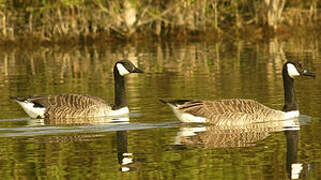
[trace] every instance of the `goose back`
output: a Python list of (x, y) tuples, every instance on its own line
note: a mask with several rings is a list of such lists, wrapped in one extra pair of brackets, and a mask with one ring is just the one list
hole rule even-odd
[[(225, 125), (234, 124), (243, 124), (255, 122), (262, 122), (270, 120), (274, 120), (283, 119), (285, 115), (285, 113), (281, 111), (272, 109), (257, 102), (257, 101), (246, 99), (222, 99), (224, 100), (210, 101), (203, 101), (185, 100), (181, 105), (176, 104), (177, 112), (190, 114), (196, 117), (202, 117), (206, 118), (206, 122), (217, 124)], [(174, 103), (173, 101), (168, 103)], [(179, 101), (182, 102), (182, 100)]]
[(16, 97), (16, 101), (26, 101), (34, 104), (34, 107), (41, 107), (45, 108), (44, 117), (53, 119), (66, 118), (71, 118), (94, 117), (102, 117), (107, 115), (112, 109), (104, 100), (97, 97), (79, 94), (62, 94), (60, 95), (32, 95), (25, 97)]

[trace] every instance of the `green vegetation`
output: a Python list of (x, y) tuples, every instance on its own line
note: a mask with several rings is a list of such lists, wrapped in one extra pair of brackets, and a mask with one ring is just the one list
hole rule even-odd
[(44, 42), (67, 43), (90, 42), (99, 41), (103, 42), (115, 39), (162, 39), (174, 37), (179, 39), (189, 37), (208, 38), (213, 39), (227, 35), (232, 37), (244, 35), (249, 35), (258, 37), (267, 34), (292, 31), (293, 27), (301, 27), (306, 28), (317, 27), (320, 19), (318, 0), (310, 0), (306, 1), (294, 0), (289, 1), (283, 0), (180, 0), (173, 1), (167, 0), (144, 0), (140, 1), (134, 0), (127, 0), (121, 1), (113, 0), (109, 1), (103, 0), (29, 0), (25, 1), (17, 0), (0, 0), (0, 42)]

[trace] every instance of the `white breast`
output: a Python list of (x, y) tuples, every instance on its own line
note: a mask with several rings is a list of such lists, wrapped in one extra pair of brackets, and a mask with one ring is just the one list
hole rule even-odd
[(125, 115), (129, 113), (129, 111), (128, 107), (124, 107), (116, 110), (113, 110), (107, 113), (109, 114), (106, 115), (111, 116), (118, 116)]
[(294, 111), (292, 111), (286, 112), (284, 114), (284, 119), (289, 119), (299, 117), (300, 114), (298, 110)]

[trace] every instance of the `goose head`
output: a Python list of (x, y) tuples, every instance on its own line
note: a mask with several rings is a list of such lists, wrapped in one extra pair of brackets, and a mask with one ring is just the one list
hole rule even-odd
[(283, 69), (284, 73), (290, 77), (290, 78), (294, 79), (294, 77), (299, 76), (306, 76), (315, 77), (315, 74), (310, 72), (309, 70), (302, 66), (299, 62), (295, 61), (288, 61), (284, 64)]
[(135, 66), (131, 61), (127, 60), (119, 60), (121, 61), (117, 61), (114, 67), (114, 73), (118, 73), (119, 75), (124, 76), (131, 73), (143, 73), (143, 71)]

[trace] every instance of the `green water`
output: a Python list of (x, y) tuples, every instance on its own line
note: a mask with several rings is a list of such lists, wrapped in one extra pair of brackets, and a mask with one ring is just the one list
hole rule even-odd
[[(40, 48), (24, 50), (12, 48), (2, 49), (0, 54), (0, 179), (214, 179), (290, 179), (292, 163), (302, 167), (298, 172), (299, 176), (309, 179), (321, 179), (321, 174), (321, 107), (320, 102), (321, 98), (320, 83), (321, 71), (320, 40), (313, 38), (283, 40), (274, 39), (254, 42), (240, 41), (228, 41), (216, 43), (194, 42), (184, 43), (124, 44), (104, 47)], [(318, 76), (314, 79), (300, 78), (295, 82), (298, 105), (303, 118), (294, 122), (296, 128), (284, 129), (280, 124), (273, 124), (249, 127), (215, 127), (200, 125), (180, 124), (170, 108), (159, 102), (159, 98), (170, 99), (182, 98), (195, 99), (247, 98), (254, 99), (272, 108), (281, 109), (283, 104), (282, 64), (287, 60), (298, 60)], [(127, 99), (131, 113), (129, 122), (84, 124), (50, 124), (37, 120), (30, 120), (20, 107), (9, 99), (10, 96), (37, 94), (82, 93), (100, 97), (113, 104), (113, 84), (112, 67), (116, 61), (125, 58), (129, 59), (140, 68), (144, 70), (144, 74), (126, 76)]]

